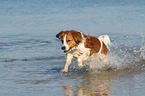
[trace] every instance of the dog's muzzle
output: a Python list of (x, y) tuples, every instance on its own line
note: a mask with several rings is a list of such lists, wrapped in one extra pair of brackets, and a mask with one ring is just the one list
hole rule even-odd
[(71, 46), (68, 50), (64, 50), (67, 48), (64, 46), (61, 47), (61, 48), (65, 53), (69, 52), (72, 48)]
[(64, 46), (62, 46), (61, 49), (64, 50), (67, 48)]

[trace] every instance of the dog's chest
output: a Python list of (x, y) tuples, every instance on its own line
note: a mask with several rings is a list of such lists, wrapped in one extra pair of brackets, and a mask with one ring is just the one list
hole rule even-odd
[(87, 57), (90, 55), (90, 49), (89, 48), (85, 48), (84, 43), (79, 44), (74, 50), (73, 50), (71, 54), (75, 57), (79, 58), (80, 56)]

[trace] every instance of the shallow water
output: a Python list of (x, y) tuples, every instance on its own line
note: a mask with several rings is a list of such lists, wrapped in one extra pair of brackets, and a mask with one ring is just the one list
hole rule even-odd
[[(22, 0), (0, 0), (0, 69), (0, 96), (69, 96), (144, 96), (145, 92), (145, 43), (144, 39), (145, 33), (145, 1), (143, 0), (84, 0), (73, 1), (63, 0)], [(65, 62), (66, 56), (61, 49), (61, 43), (55, 36), (59, 31), (64, 30), (70, 30), (72, 29), (82, 31), (83, 33), (95, 36), (106, 34), (110, 36), (112, 44), (113, 44), (110, 48), (110, 67), (97, 70), (89, 70), (88, 66), (86, 66), (82, 69), (77, 68), (76, 60), (73, 61), (69, 69), (69, 72), (65, 74), (61, 74), (61, 70), (63, 69)]]

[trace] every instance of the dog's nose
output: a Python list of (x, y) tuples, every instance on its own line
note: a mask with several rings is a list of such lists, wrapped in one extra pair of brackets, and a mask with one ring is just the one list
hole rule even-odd
[(63, 47), (60, 49), (65, 50), (65, 46), (61, 46)]

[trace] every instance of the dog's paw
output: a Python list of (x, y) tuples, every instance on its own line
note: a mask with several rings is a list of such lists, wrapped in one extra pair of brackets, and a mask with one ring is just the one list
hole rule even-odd
[(83, 68), (83, 66), (82, 62), (78, 62), (78, 64), (79, 68)]
[(67, 70), (62, 70), (62, 73), (67, 73), (69, 71)]
[(78, 64), (79, 68), (83, 68), (83, 65), (79, 65)]

